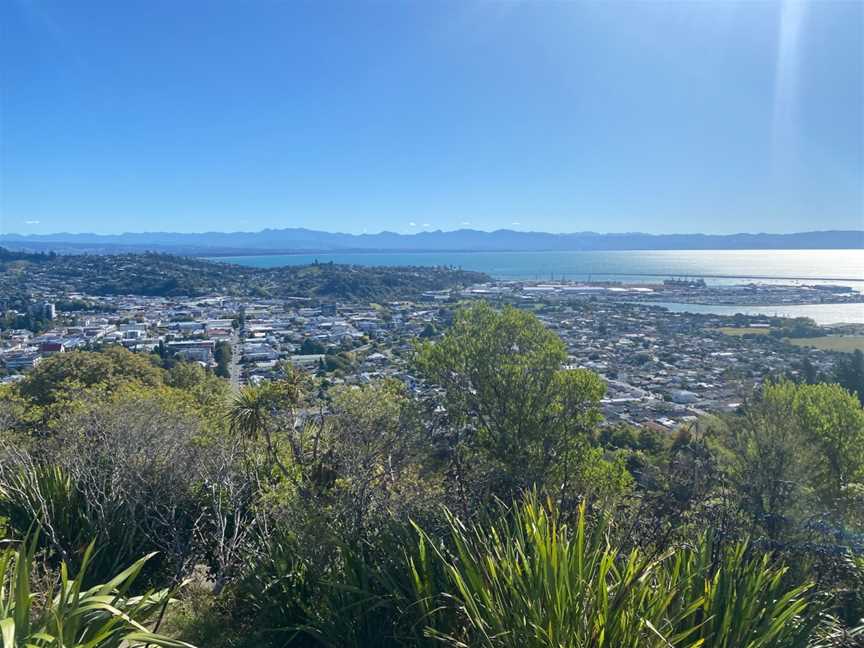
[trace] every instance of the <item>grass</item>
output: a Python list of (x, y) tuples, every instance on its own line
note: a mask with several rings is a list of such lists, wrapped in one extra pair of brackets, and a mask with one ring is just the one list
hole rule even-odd
[(790, 338), (786, 340), (791, 344), (802, 347), (810, 347), (824, 350), (851, 353), (856, 350), (860, 350), (864, 351), (864, 335), (853, 335), (849, 336), (832, 336), (809, 338)]
[(714, 330), (716, 330), (726, 335), (733, 336), (756, 335), (768, 335), (773, 330), (770, 328), (738, 327), (720, 327)]

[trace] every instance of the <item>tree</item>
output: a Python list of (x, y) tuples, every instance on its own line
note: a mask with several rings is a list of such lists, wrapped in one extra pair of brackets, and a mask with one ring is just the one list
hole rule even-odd
[(396, 381), (383, 381), (359, 387), (337, 387), (332, 390), (331, 411), (317, 453), (318, 462), (311, 462), (310, 477), (314, 478), (320, 488), (323, 483), (321, 477), (332, 475), (332, 488), (327, 490), (327, 500), (332, 502), (350, 540), (357, 539), (376, 526), (373, 522), (394, 514), (395, 510), (408, 511), (429, 500), (429, 488), (420, 478), (422, 462), (417, 412), (403, 385)]
[(233, 401), (229, 415), (229, 425), (234, 432), (253, 439), (258, 439), (267, 425), (272, 414), (281, 404), (271, 383), (263, 383), (259, 385), (250, 385), (242, 388)]
[(844, 388), (857, 395), (860, 402), (864, 406), (864, 354), (860, 349), (856, 349), (853, 354), (847, 358), (838, 361), (835, 367), (835, 380)]
[(166, 372), (165, 383), (172, 387), (187, 391), (191, 390), (203, 382), (206, 378), (207, 373), (201, 365), (196, 362), (179, 362)]
[(216, 374), (221, 377), (226, 378), (230, 378), (230, 365), (232, 358), (232, 352), (231, 345), (225, 341), (219, 341), (216, 345), (214, 351), (214, 356), (217, 363)]
[(805, 357), (801, 365), (801, 379), (807, 384), (815, 384), (819, 382), (818, 370), (813, 365), (809, 358)]
[(864, 477), (864, 412), (853, 396), (837, 385), (808, 385), (782, 381), (765, 384), (757, 398), (746, 406), (744, 413), (731, 422), (732, 430), (726, 438), (727, 457), (744, 509), (774, 538), (780, 537), (797, 518), (807, 511), (842, 515), (844, 494), (848, 487)]
[(227, 400), (228, 385), (212, 373), (205, 370), (200, 364), (193, 362), (178, 362), (165, 373), (165, 383), (169, 386), (182, 391), (192, 396), (201, 408), (203, 414), (219, 416), (224, 411), (224, 407)]
[(565, 344), (532, 314), (508, 306), (498, 312), (486, 303), (478, 303), (458, 312), (452, 328), (438, 341), (418, 344), (415, 363), (425, 379), (441, 387), (444, 395), (442, 404), (449, 424), (462, 431), (463, 444), (499, 468), (517, 490), (545, 481), (556, 471), (558, 483), (566, 485), (572, 474), (580, 445), (585, 443), (589, 432), (600, 421), (599, 402), (606, 388), (596, 373), (580, 369), (563, 369), (567, 356)]
[(802, 450), (803, 434), (792, 415), (795, 386), (791, 383), (786, 382), (778, 384), (767, 384), (756, 402), (749, 405), (740, 419), (733, 422), (734, 427), (728, 445), (731, 451), (732, 475), (744, 509), (773, 538), (778, 538), (785, 529), (785, 524), (794, 506), (802, 504), (800, 496), (807, 479), (806, 474), (810, 467)]
[(144, 355), (135, 354), (119, 346), (112, 346), (98, 352), (78, 351), (57, 354), (48, 358), (35, 367), (20, 383), (19, 388), (20, 394), (37, 405), (50, 405), (66, 395), (67, 390), (72, 386), (85, 389), (100, 385), (112, 390), (127, 382), (133, 382), (152, 387), (162, 385), (162, 375), (159, 369)]
[(847, 486), (864, 481), (864, 411), (855, 397), (838, 385), (820, 384), (797, 387), (793, 404), (794, 416), (804, 433), (808, 444), (817, 450), (812, 460), (812, 478), (811, 485), (824, 508), (830, 509), (841, 508)]
[(426, 324), (419, 337), (424, 338), (432, 338), (436, 335), (437, 331), (434, 325), (430, 322)]
[(318, 341), (311, 338), (306, 338), (302, 343), (300, 349), (300, 353), (304, 355), (313, 355), (324, 354), (326, 350), (325, 346)]
[[(239, 391), (230, 406), (228, 416), (229, 427), (235, 434), (257, 441), (260, 437), (265, 440), (267, 457), (271, 466), (277, 466), (283, 477), (290, 477), (291, 473), (281, 460), (278, 444), (277, 427), (287, 425), (293, 430), (296, 423), (296, 412), (304, 393), (304, 376), (298, 371), (290, 371), (283, 380), (262, 382), (258, 385), (246, 386)], [(292, 450), (296, 458), (298, 454), (298, 448), (292, 443)]]

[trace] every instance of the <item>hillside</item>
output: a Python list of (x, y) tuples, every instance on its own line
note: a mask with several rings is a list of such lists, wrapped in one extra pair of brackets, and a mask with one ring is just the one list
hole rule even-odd
[(331, 300), (411, 298), (429, 290), (438, 290), (482, 281), (488, 278), (484, 274), (446, 268), (418, 267), (367, 267), (327, 264), (260, 269), (156, 253), (112, 255), (60, 255), (16, 253), (0, 248), (0, 294), (11, 296), (37, 288), (51, 288), (97, 295), (131, 294), (149, 296), (198, 296), (215, 293), (242, 296), (271, 297), (303, 297)]

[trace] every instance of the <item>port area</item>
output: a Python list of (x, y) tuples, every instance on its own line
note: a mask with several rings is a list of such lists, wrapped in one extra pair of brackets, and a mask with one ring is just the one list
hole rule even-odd
[(806, 284), (751, 281), (738, 284), (715, 284), (699, 279), (668, 279), (654, 283), (633, 283), (613, 281), (580, 282), (576, 281), (499, 281), (473, 286), (466, 291), (475, 296), (513, 295), (525, 298), (562, 299), (601, 297), (605, 299), (618, 298), (629, 301), (730, 306), (775, 306), (837, 304), (864, 304), (864, 279), (859, 286), (850, 281), (844, 284), (820, 283)]

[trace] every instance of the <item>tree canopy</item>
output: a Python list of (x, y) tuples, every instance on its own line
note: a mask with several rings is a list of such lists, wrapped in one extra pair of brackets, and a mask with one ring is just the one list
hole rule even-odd
[(534, 316), (510, 306), (498, 311), (481, 302), (459, 311), (451, 328), (437, 342), (424, 342), (417, 347), (416, 364), (422, 376), (443, 390), (442, 406), (446, 409), (447, 423), (464, 431), (465, 444), (500, 465), (508, 475), (524, 486), (535, 480), (543, 480), (564, 463), (600, 420), (599, 402), (606, 388), (597, 375), (587, 370), (566, 368), (567, 354), (563, 342)]
[(111, 346), (100, 352), (84, 351), (75, 351), (56, 354), (47, 358), (36, 366), (20, 383), (19, 388), (21, 395), (38, 405), (52, 405), (69, 390), (77, 388), (88, 388), (103, 384), (108, 389), (115, 389), (126, 382), (134, 382), (153, 387), (161, 385), (163, 381), (160, 370), (144, 355), (133, 353), (119, 346)]

